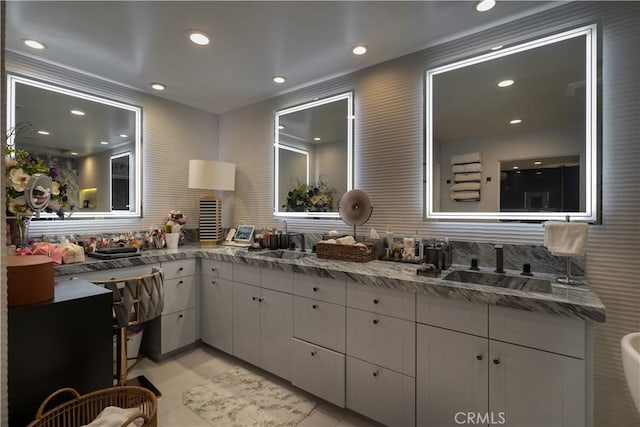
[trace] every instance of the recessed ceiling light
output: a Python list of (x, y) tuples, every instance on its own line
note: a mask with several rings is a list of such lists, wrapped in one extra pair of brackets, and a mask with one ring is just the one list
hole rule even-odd
[(280, 76), (275, 76), (272, 78), (273, 82), (280, 84), (285, 83), (286, 79), (284, 77)]
[(535, 160), (534, 165), (540, 165), (543, 163), (540, 161), (536, 161)]
[(356, 45), (352, 50), (353, 54), (358, 55), (362, 55), (366, 53), (367, 51), (367, 47), (363, 45)]
[(316, 141), (321, 141), (321, 138), (319, 137), (314, 137), (313, 140)]
[(70, 152), (69, 154), (75, 156), (79, 154), (76, 152)]
[(50, 135), (50, 132), (44, 130), (40, 130), (36, 132), (39, 134), (44, 135)]
[(499, 87), (508, 87), (514, 84), (514, 80), (510, 79), (507, 79), (500, 81), (498, 84)]
[(24, 39), (23, 41), (25, 45), (34, 49), (36, 49), (41, 50), (46, 48), (46, 45), (36, 40), (30, 39)]
[(83, 111), (74, 109), (75, 110), (70, 110), (70, 113), (74, 115), (80, 116), (84, 116), (86, 114)]
[(193, 43), (201, 46), (205, 46), (209, 44), (210, 42), (210, 38), (208, 34), (202, 31), (198, 30), (193, 30), (189, 31), (189, 38)]
[(484, 12), (489, 10), (493, 8), (496, 4), (495, 0), (478, 0), (475, 5), (475, 9), (480, 12)]
[(520, 119), (514, 119), (509, 122), (511, 124), (519, 124), (523, 121)]
[(542, 175), (542, 172), (538, 171), (537, 170), (536, 175)]
[(513, 169), (519, 169), (519, 167), (517, 166), (513, 166)]
[(166, 87), (164, 84), (158, 83), (151, 83), (151, 88), (158, 91), (162, 91), (166, 89)]
[(100, 144), (103, 145), (107, 145), (110, 143), (106, 141), (101, 141)]
[(126, 138), (129, 136), (126, 134), (120, 134), (119, 136), (122, 138)]
[(489, 48), (494, 51), (498, 50), (504, 47), (502, 46), (504, 45), (499, 45)]

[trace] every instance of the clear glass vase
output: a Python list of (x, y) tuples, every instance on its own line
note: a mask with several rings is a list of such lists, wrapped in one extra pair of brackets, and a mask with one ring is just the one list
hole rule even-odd
[(14, 245), (18, 248), (21, 248), (29, 246), (29, 242), (28, 235), (31, 218), (30, 216), (23, 216), (19, 215), (15, 217), (8, 217), (6, 218), (8, 245)]

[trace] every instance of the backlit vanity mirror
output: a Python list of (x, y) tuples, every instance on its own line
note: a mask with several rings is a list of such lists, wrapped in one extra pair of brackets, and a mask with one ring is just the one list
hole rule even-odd
[(427, 219), (532, 220), (564, 219), (597, 221), (597, 188), (598, 176), (597, 145), (598, 78), (596, 25), (590, 25), (514, 46), (490, 51), (482, 55), (429, 70), (426, 74), (426, 164), (425, 211)]
[(15, 75), (8, 75), (8, 128), (14, 128), (16, 124), (30, 124), (6, 142), (40, 157), (47, 165), (56, 164), (59, 172), (67, 182), (67, 193), (69, 204), (74, 206), (74, 213), (70, 218), (105, 217), (141, 217), (141, 108)]
[(338, 218), (338, 201), (343, 194), (352, 189), (353, 137), (353, 92), (347, 92), (275, 112), (274, 134), (275, 177), (274, 182), (274, 215), (313, 218)]

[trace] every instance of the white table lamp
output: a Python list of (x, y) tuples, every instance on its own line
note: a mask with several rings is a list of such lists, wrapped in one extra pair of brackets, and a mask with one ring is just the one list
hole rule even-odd
[[(189, 173), (188, 188), (195, 189), (217, 190), (224, 191), (235, 191), (235, 164), (217, 161), (205, 160), (189, 160)], [(211, 193), (200, 199), (199, 206), (199, 228), (200, 242), (201, 246), (216, 246), (218, 242), (223, 240), (221, 222), (221, 200)]]

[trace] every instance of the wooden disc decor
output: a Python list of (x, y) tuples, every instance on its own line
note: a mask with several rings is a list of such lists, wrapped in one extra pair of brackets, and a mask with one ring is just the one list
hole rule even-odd
[(346, 224), (354, 226), (354, 238), (355, 236), (355, 227), (365, 224), (369, 219), (372, 213), (373, 208), (370, 200), (368, 196), (364, 191), (358, 190), (352, 190), (345, 193), (341, 198), (338, 205), (339, 214), (341, 218)]

